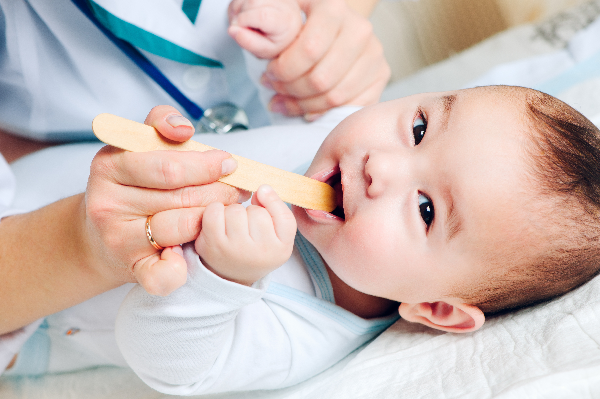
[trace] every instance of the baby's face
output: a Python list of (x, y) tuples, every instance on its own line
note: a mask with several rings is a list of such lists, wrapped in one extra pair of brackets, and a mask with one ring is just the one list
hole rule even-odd
[(502, 256), (502, 246), (525, 248), (530, 233), (525, 190), (527, 183), (524, 149), (528, 134), (523, 115), (523, 106), (488, 89), (474, 89), (464, 91), (421, 94), (365, 108), (343, 121), (326, 139), (309, 168), (307, 176), (335, 185), (342, 211), (326, 212), (293, 208), (300, 232), (315, 246), (331, 269), (347, 284), (364, 293), (408, 303), (431, 302), (449, 297), (456, 287), (468, 286), (485, 276), (485, 260), (492, 254)]

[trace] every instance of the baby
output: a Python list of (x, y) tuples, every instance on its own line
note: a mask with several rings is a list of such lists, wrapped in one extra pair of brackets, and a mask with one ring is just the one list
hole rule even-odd
[(592, 123), (565, 103), (537, 91), (515, 87), (484, 87), (462, 91), (422, 94), (368, 107), (348, 117), (327, 137), (305, 175), (332, 185), (337, 193), (338, 208), (331, 213), (293, 207), (289, 209), (268, 186), (260, 187), (249, 206), (212, 204), (205, 210), (199, 239), (183, 248), (188, 266), (188, 283), (165, 298), (148, 295), (139, 285), (131, 291), (121, 306), (116, 327), (118, 346), (130, 365), (148, 385), (173, 395), (287, 387), (316, 375), (377, 335), (397, 319), (395, 315), (443, 331), (465, 333), (479, 329), (487, 316), (525, 307), (562, 295), (594, 277), (600, 269), (600, 247), (598, 215), (600, 208), (600, 132)]
[[(161, 392), (188, 394), (282, 387), (292, 385), (321, 372), (373, 337), (395, 320), (395, 308), (403, 319), (447, 332), (473, 332), (484, 324), (485, 315), (512, 310), (554, 298), (592, 279), (600, 269), (599, 215), (600, 203), (600, 132), (586, 118), (559, 100), (534, 90), (515, 87), (485, 87), (453, 92), (422, 94), (372, 106), (356, 112), (336, 127), (323, 143), (305, 175), (331, 184), (338, 193), (338, 208), (332, 213), (292, 207), (291, 212), (267, 186), (258, 190), (250, 206), (213, 204), (206, 209), (199, 239), (183, 248), (189, 269), (188, 282), (166, 298), (150, 296), (140, 286), (133, 289), (123, 303), (117, 321), (117, 342), (127, 361), (144, 381)], [(290, 260), (295, 228), (299, 231)]]

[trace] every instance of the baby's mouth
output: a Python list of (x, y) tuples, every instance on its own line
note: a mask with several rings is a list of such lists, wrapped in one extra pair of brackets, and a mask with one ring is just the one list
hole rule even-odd
[(341, 180), (341, 172), (338, 170), (335, 174), (330, 177), (326, 182), (328, 184), (333, 188), (336, 194), (336, 207), (331, 213), (331, 214), (345, 220), (345, 214), (343, 206), (343, 188)]

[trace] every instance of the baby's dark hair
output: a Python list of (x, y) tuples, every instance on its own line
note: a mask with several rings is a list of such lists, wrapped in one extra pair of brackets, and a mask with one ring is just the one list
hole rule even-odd
[[(516, 262), (508, 267), (497, 268), (497, 272), (491, 271), (489, 279), (471, 292), (465, 300), (477, 306), (487, 315), (519, 309), (552, 299), (577, 288), (600, 273), (600, 130), (582, 114), (563, 102), (549, 95), (530, 89), (502, 86), (493, 88), (503, 91), (513, 99), (525, 100), (525, 119), (531, 134), (530, 144), (524, 153), (531, 156), (529, 176), (531, 181), (532, 212), (538, 212), (533, 217), (559, 228), (542, 229), (543, 245), (534, 258)], [(512, 258), (509, 257), (492, 261), (496, 264)], [(535, 206), (535, 203), (543, 203), (551, 206)]]

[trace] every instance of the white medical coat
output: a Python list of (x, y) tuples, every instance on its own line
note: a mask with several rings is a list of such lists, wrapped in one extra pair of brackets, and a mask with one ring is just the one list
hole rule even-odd
[[(0, 0), (0, 128), (28, 137), (40, 140), (68, 141), (93, 139), (89, 123), (98, 114), (107, 112), (142, 122), (151, 108), (160, 104), (169, 104), (184, 112), (180, 106), (118, 48), (69, 0)], [(98, 0), (92, 3), (101, 20), (125, 39), (135, 44), (183, 94), (205, 109), (226, 101), (233, 102), (246, 110), (253, 128), (270, 124), (273, 116), (266, 111), (265, 103), (273, 93), (256, 83), (267, 65), (241, 49), (228, 35), (227, 0), (203, 0), (193, 22), (182, 8), (182, 0)], [(223, 67), (208, 67), (203, 60), (208, 60)]]

